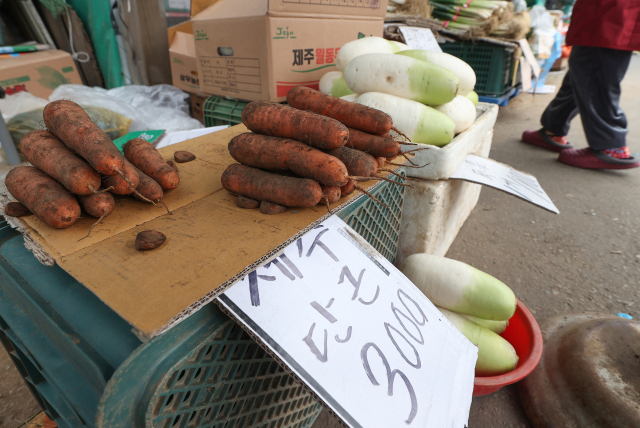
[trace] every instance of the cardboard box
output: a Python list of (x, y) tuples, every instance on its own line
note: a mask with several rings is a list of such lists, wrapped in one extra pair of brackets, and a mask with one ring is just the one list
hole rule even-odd
[(196, 93), (201, 94), (197, 65), (196, 53), (192, 25), (190, 21), (168, 28), (169, 45), (169, 53), (171, 68), (172, 82), (173, 86), (190, 93)]
[(48, 99), (54, 89), (63, 84), (79, 84), (83, 83), (71, 55), (61, 50), (48, 50), (21, 55), (17, 57), (11, 57), (0, 60), (0, 85), (8, 95), (18, 92), (25, 91), (41, 98)]
[(207, 97), (192, 93), (190, 96), (190, 100), (192, 116), (199, 121), (204, 125), (204, 104), (207, 98)]
[[(326, 15), (313, 15), (317, 10), (325, 10), (329, 13), (340, 13), (342, 5), (333, 6), (304, 3), (292, 0), (220, 0), (196, 16), (192, 20), (197, 56), (201, 91), (207, 94), (229, 97), (244, 100), (259, 100), (284, 101), (289, 90), (296, 86), (303, 85), (317, 89), (320, 79), (326, 72), (335, 70), (335, 57), (341, 46), (350, 41), (367, 36), (383, 36), (383, 18), (375, 15), (346, 17)], [(362, 13), (378, 13), (376, 9), (360, 8)], [(341, 0), (340, 3), (350, 4), (350, 0)]]

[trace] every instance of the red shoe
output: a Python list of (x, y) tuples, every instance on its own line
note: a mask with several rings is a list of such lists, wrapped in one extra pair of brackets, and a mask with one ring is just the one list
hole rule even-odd
[(589, 147), (577, 150), (566, 150), (561, 152), (558, 159), (561, 162), (571, 166), (587, 169), (628, 169), (640, 167), (640, 158), (631, 156), (627, 158), (621, 159), (608, 155), (604, 150), (598, 151), (591, 150)]
[[(566, 141), (566, 137), (558, 137), (552, 138), (542, 129), (536, 131), (528, 130), (523, 133), (522, 138), (523, 142), (534, 145), (556, 152), (561, 152), (564, 150), (574, 148), (571, 144)], [(563, 143), (558, 141), (565, 141)]]

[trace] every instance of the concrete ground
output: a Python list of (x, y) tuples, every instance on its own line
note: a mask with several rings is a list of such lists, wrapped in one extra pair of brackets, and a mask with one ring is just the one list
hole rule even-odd
[[(540, 115), (553, 96), (521, 94), (501, 109), (495, 129), (491, 158), (535, 175), (560, 210), (560, 215), (555, 215), (499, 191), (487, 188), (482, 191), (479, 203), (461, 230), (447, 256), (467, 263), (500, 279), (511, 287), (539, 321), (558, 314), (591, 311), (613, 314), (624, 312), (636, 317), (640, 315), (640, 170), (616, 172), (580, 170), (558, 163), (556, 154), (518, 142), (524, 129), (538, 129)], [(515, 387), (509, 386), (489, 396), (474, 398), (468, 428), (531, 427), (524, 414)], [(31, 417), (38, 408), (4, 351), (0, 351), (0, 427), (15, 428)], [(623, 85), (622, 105), (630, 122), (629, 145), (634, 153), (640, 151), (640, 56), (635, 55)], [(579, 118), (575, 118), (569, 138), (577, 148), (586, 147), (586, 142)], [(336, 428), (341, 425), (324, 412), (313, 428)], [(560, 85), (562, 74), (555, 74), (548, 78), (547, 83)]]

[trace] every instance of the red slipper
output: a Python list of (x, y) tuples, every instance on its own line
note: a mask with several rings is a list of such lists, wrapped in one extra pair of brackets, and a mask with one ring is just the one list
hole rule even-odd
[(536, 131), (528, 130), (523, 133), (522, 137), (522, 141), (526, 143), (534, 145), (556, 152), (560, 152), (567, 149), (572, 149), (573, 147), (570, 143), (564, 144), (558, 142), (552, 139), (544, 130), (545, 129), (541, 129)]
[(559, 156), (559, 161), (568, 165), (581, 168), (590, 169), (628, 169), (640, 167), (640, 159), (637, 157), (631, 157), (623, 159), (616, 158), (607, 154), (604, 150), (598, 151), (591, 150), (590, 148), (575, 150), (574, 149), (562, 151)]

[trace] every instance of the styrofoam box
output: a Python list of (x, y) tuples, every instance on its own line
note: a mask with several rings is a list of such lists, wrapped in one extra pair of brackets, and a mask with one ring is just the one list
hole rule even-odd
[[(494, 127), (499, 109), (498, 105), (486, 103), (478, 103), (477, 109), (478, 117), (470, 128), (456, 136), (450, 143), (443, 147), (429, 146), (428, 150), (420, 150), (412, 160), (417, 165), (427, 165), (421, 168), (407, 168), (407, 175), (411, 177), (434, 180), (450, 178), (464, 158), (469, 154), (479, 155), (480, 147), (484, 135)], [(416, 149), (416, 146), (403, 146), (408, 150)]]
[[(407, 256), (418, 253), (426, 253), (440, 256), (444, 256), (453, 242), (460, 229), (476, 205), (480, 195), (481, 185), (458, 180), (420, 180), (407, 182), (414, 188), (406, 188), (396, 262), (398, 266)], [(473, 132), (474, 141), (463, 135), (465, 144), (472, 146), (474, 150), (460, 151), (454, 156), (449, 157), (451, 161), (458, 155), (462, 160), (468, 152), (483, 157), (488, 157), (493, 137), (493, 127), (496, 109), (490, 108), (477, 121), (483, 120), (484, 124)], [(487, 127), (487, 123), (491, 123), (491, 127)], [(478, 130), (483, 130), (482, 135)]]

